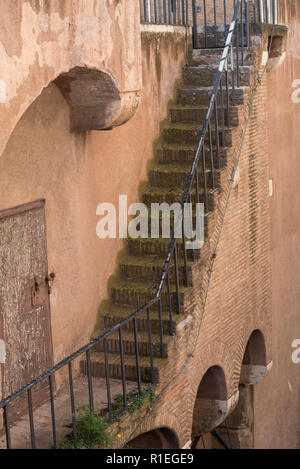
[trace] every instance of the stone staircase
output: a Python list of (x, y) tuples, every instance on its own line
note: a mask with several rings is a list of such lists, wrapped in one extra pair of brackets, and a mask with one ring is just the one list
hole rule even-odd
[[(149, 171), (148, 180), (143, 186), (140, 199), (150, 208), (152, 202), (180, 202), (191, 166), (216, 75), (222, 51), (212, 50), (194, 50), (190, 65), (183, 69), (182, 79), (173, 104), (169, 107), (167, 120), (163, 126), (159, 141), (155, 148), (154, 163)], [(118, 279), (110, 287), (110, 303), (102, 318), (103, 331), (107, 330), (128, 316), (155, 296), (164, 260), (169, 245), (170, 239), (127, 239), (126, 253), (119, 263)], [(235, 105), (230, 108), (231, 127), (225, 128), (225, 145), (223, 146), (220, 138), (220, 170), (215, 170), (216, 189), (208, 194), (208, 205), (205, 217), (205, 236), (208, 237), (213, 226), (213, 214), (222, 181), (222, 174), (231, 155), (232, 145), (237, 134), (241, 107), (249, 90), (251, 79), (251, 66), (249, 66), (249, 57), (245, 57), (246, 65), (240, 68), (241, 87), (237, 90)], [(158, 383), (168, 360), (169, 345), (172, 340), (166, 294), (162, 295), (163, 354), (162, 358), (160, 351), (159, 320), (156, 311), (151, 316), (152, 340), (153, 347), (154, 381)], [(193, 264), (200, 261), (205, 246), (201, 249), (193, 262), (189, 262), (188, 273), (188, 287), (184, 287), (183, 257), (179, 239), (179, 270), (181, 315), (173, 315), (173, 329), (182, 320), (185, 312), (185, 302), (193, 287)], [(144, 382), (149, 382), (150, 372), (149, 352), (146, 311), (137, 318), (141, 377)], [(123, 335), (126, 379), (135, 381), (137, 377), (133, 328), (133, 321), (130, 321), (124, 329)], [(109, 372), (111, 378), (121, 379), (122, 375), (120, 356), (119, 336), (117, 331), (107, 339)], [(93, 376), (105, 378), (105, 365), (103, 343), (102, 341), (91, 355), (91, 371)], [(170, 275), (172, 300), (176, 303), (174, 278), (171, 267)], [(81, 362), (81, 371), (86, 374), (86, 360)], [(215, 140), (213, 140), (213, 157), (216, 155)], [(202, 174), (199, 170), (199, 179), (201, 188)], [(208, 167), (208, 151), (206, 154)], [(192, 257), (189, 250), (188, 257)]]

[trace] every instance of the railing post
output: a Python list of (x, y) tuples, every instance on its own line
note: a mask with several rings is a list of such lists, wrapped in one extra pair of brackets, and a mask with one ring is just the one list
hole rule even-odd
[(197, 47), (197, 18), (196, 9), (195, 0), (192, 0), (192, 5), (193, 23), (193, 46), (195, 50)]
[(7, 449), (11, 449), (11, 440), (9, 423), (8, 410), (7, 406), (5, 406), (3, 410), (4, 410), (4, 424), (5, 428), (6, 440)]

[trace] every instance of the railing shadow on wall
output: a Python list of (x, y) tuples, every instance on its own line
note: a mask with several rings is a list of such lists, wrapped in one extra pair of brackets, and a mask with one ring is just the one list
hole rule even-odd
[[(198, 247), (187, 250), (184, 228), (184, 207), (186, 203), (203, 203), (206, 211), (208, 207), (209, 195), (216, 187), (214, 175), (215, 169), (220, 169), (220, 147), (225, 145), (225, 128), (230, 126), (230, 106), (236, 102), (240, 86), (239, 68), (244, 62), (244, 49), (248, 44), (247, 32), (249, 15), (245, 14), (249, 5), (245, 5), (246, 1), (238, 0), (234, 4), (234, 13), (228, 29), (216, 79), (214, 84), (199, 140), (181, 203), (182, 210), (176, 221), (166, 257), (162, 269), (161, 279), (153, 299), (110, 329), (29, 383), (0, 402), (0, 410), (3, 409), (4, 428), (7, 448), (12, 448), (10, 416), (10, 407), (21, 397), (27, 404), (29, 422), (31, 447), (36, 448), (36, 437), (34, 423), (33, 398), (35, 390), (42, 384), (47, 387), (51, 413), (53, 447), (57, 449), (57, 426), (55, 410), (55, 376), (61, 369), (66, 369), (69, 381), (69, 399), (73, 430), (74, 448), (78, 447), (78, 435), (73, 376), (74, 364), (80, 357), (85, 359), (90, 412), (95, 412), (91, 363), (91, 353), (100, 343), (104, 354), (105, 364), (107, 407), (107, 422), (113, 422), (134, 405), (141, 395), (155, 384), (151, 320), (158, 320), (160, 356), (164, 358), (163, 341), (164, 334), (174, 335), (174, 315), (178, 315), (183, 311), (181, 282), (179, 280), (183, 277), (183, 287), (189, 287), (189, 266), (198, 256)], [(122, 382), (122, 405), (115, 412), (112, 398), (107, 339), (114, 334), (118, 335)], [(137, 388), (135, 398), (128, 400), (125, 366), (123, 335), (125, 329), (131, 329), (134, 338)], [(148, 340), (149, 360), (147, 386), (142, 383), (140, 364), (138, 332), (138, 320), (142, 315), (146, 321)], [(162, 11), (164, 19), (170, 2), (160, 2), (144, 0), (144, 5), (165, 5), (162, 10), (158, 8), (156, 12)], [(253, 19), (258, 22), (267, 16), (257, 15), (257, 10), (253, 10)], [(162, 316), (164, 311), (168, 318), (168, 330), (163, 326)], [(178, 266), (179, 249), (183, 262), (183, 270)], [(199, 177), (202, 173), (203, 191), (199, 189)], [(273, 2), (267, 2), (271, 7), (277, 7), (277, 1)], [(180, 239), (175, 235), (182, 226)], [(186, 2), (180, 2), (183, 9)], [(215, 152), (213, 152), (213, 140), (215, 144)], [(272, 18), (277, 19), (277, 12)], [(171, 282), (176, 288), (171, 288)], [(188, 17), (183, 14), (182, 18)]]

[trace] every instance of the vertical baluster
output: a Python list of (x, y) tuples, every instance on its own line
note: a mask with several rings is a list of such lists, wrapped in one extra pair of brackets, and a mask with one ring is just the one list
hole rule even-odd
[[(173, 319), (172, 304), (170, 292), (170, 287), (169, 274), (169, 270), (166, 275), (167, 294), (168, 301), (169, 317), (169, 334), (172, 335), (174, 334), (173, 327)], [(170, 266), (169, 267), (170, 269)]]
[(241, 2), (240, 10), (240, 14), (241, 30), (241, 64), (243, 67), (244, 63), (244, 29), (243, 12), (243, 0)]
[(207, 19), (206, 4), (206, 0), (203, 0), (204, 14), (204, 30), (205, 44), (205, 48), (207, 48)]
[[(190, 220), (191, 236), (193, 232), (193, 211), (192, 200), (191, 193), (190, 191), (189, 197), (189, 201), (191, 209), (190, 210)], [(195, 260), (194, 245), (192, 247), (192, 261), (194, 261)], [(188, 286), (188, 271), (187, 273), (186, 286)], [(194, 243), (194, 240), (189, 240), (193, 243)], [(196, 167), (196, 174), (198, 170)]]
[(146, 4), (147, 0), (143, 0), (143, 7), (144, 17), (144, 21), (146, 24), (148, 19), (147, 10), (147, 6)]
[(8, 408), (6, 405), (3, 409), (4, 413), (4, 422), (6, 438), (6, 445), (7, 449), (11, 449), (11, 440), (9, 422), (8, 412)]
[(187, 288), (188, 284), (188, 281), (187, 264), (186, 241), (185, 243), (185, 210), (183, 205), (182, 208), (182, 246), (184, 262), (184, 277), (185, 285)]
[(52, 429), (53, 439), (53, 443), (54, 449), (57, 449), (57, 440), (56, 429), (55, 410), (54, 403), (53, 386), (52, 375), (50, 375), (49, 378), (49, 387), (50, 399), (51, 415)]
[(33, 416), (32, 399), (32, 395), (31, 390), (30, 388), (27, 392), (28, 402), (28, 409), (29, 415), (30, 429), (31, 441), (31, 445), (32, 449), (36, 449), (35, 438), (34, 421)]
[(199, 185), (199, 177), (198, 173), (199, 169), (199, 164), (198, 162), (197, 168), (195, 172), (195, 187), (196, 199), (196, 203), (199, 204), (200, 202)]
[(224, 19), (224, 46), (226, 45), (227, 31), (227, 17), (226, 4), (226, 0), (223, 0)]
[(209, 119), (208, 127), (209, 143), (210, 159), (210, 163), (211, 181), (211, 189), (214, 189), (214, 170), (213, 155), (212, 136), (211, 127), (211, 123)]
[(182, 25), (185, 25), (185, 0), (182, 0)]
[(217, 24), (216, 7), (216, 0), (213, 1), (214, 18), (214, 26), (215, 42), (215, 46), (217, 49), (218, 45), (218, 41), (217, 28)]
[(203, 179), (204, 197), (204, 208), (206, 212), (208, 208), (207, 187), (206, 171), (206, 167), (205, 148), (203, 143), (202, 150), (202, 167)]
[(225, 123), (224, 106), (224, 102), (223, 83), (223, 75), (222, 73), (220, 80), (219, 86), (220, 90), (220, 97), (221, 115), (221, 122), (222, 130), (221, 134), (222, 138), (221, 143), (222, 141), (222, 146), (225, 147)]
[(198, 41), (197, 24), (197, 18), (196, 9), (195, 0), (192, 0), (192, 5), (193, 23), (193, 45), (194, 49), (198, 48)]
[(161, 299), (159, 299), (158, 304), (158, 315), (159, 323), (160, 341), (160, 355), (162, 359), (163, 357), (163, 331), (162, 314), (162, 308)]
[(69, 377), (69, 382), (70, 394), (71, 404), (72, 420), (73, 430), (74, 444), (74, 448), (77, 449), (78, 445), (78, 436), (77, 432), (76, 415), (75, 401), (74, 394), (73, 382), (72, 373), (72, 366), (71, 362), (68, 363)]
[(237, 88), (241, 87), (240, 86), (239, 79), (239, 29), (238, 18), (237, 16), (236, 27), (236, 66), (237, 84)]
[(232, 93), (232, 105), (235, 105), (235, 88), (234, 71), (234, 58), (232, 42), (230, 47), (231, 57), (231, 66), (230, 64), (231, 69)]
[(106, 386), (107, 392), (108, 410), (109, 420), (111, 420), (112, 416), (112, 408), (111, 399), (110, 380), (110, 376), (108, 358), (108, 353), (107, 340), (105, 337), (104, 342), (104, 350), (105, 364), (105, 368)]
[(171, 0), (168, 0), (168, 18), (169, 24), (172, 24), (172, 20), (171, 9)]
[(216, 96), (214, 104), (214, 111), (215, 129), (216, 147), (216, 165), (217, 169), (220, 169), (220, 165), (219, 148), (219, 129), (218, 120), (217, 101), (217, 93)]
[(173, 24), (176, 25), (176, 0), (174, 0), (172, 4), (173, 8)]
[(150, 312), (150, 308), (147, 308), (147, 323), (148, 335), (148, 339), (150, 358), (150, 365), (151, 381), (152, 385), (154, 382), (154, 378), (153, 361), (153, 357), (152, 340), (151, 323)]
[(128, 407), (127, 406), (127, 395), (126, 380), (125, 367), (124, 356), (123, 337), (122, 329), (120, 326), (119, 331), (119, 344), (120, 350), (121, 368), (122, 380), (123, 398), (124, 408)]
[[(228, 64), (227, 59), (226, 57), (225, 68), (225, 79), (226, 97), (225, 95), (226, 101), (226, 124), (228, 128), (230, 125), (230, 117), (229, 98), (229, 88), (228, 69)], [(232, 45), (231, 47), (231, 52), (232, 50)], [(232, 104), (234, 105), (234, 100)], [(232, 86), (234, 86), (233, 84)]]
[(93, 413), (94, 413), (94, 406), (93, 387), (91, 370), (90, 351), (91, 350), (87, 350), (86, 355), (87, 370), (88, 382), (89, 398), (89, 402), (90, 412)]
[(162, 24), (162, 11), (161, 4), (161, 0), (158, 0), (158, 18), (159, 24)]
[(246, 46), (249, 47), (249, 13), (250, 15), (249, 6), (249, 1), (251, 0), (247, 0), (246, 3), (245, 10), (245, 14), (246, 32)]
[(137, 324), (136, 317), (133, 318), (134, 332), (134, 340), (135, 346), (136, 366), (137, 377), (138, 391), (140, 395), (142, 391), (141, 388), (141, 378), (139, 360), (139, 352), (138, 343)]
[(163, 0), (163, 12), (164, 24), (167, 24), (167, 9), (166, 0)]
[(176, 289), (177, 305), (177, 314), (180, 314), (180, 292), (179, 287), (178, 268), (178, 261), (177, 246), (177, 242), (174, 248), (174, 258), (175, 276)]
[(268, 0), (265, 0), (265, 22), (268, 23), (269, 23), (269, 13), (268, 4)]
[(207, 187), (206, 168), (206, 163), (205, 148), (203, 143), (202, 150), (202, 170), (203, 180), (204, 198), (204, 210), (207, 211), (208, 206)]
[(186, 26), (188, 26), (189, 22), (189, 0), (186, 0), (186, 24), (185, 22)]
[(157, 13), (157, 0), (154, 0), (154, 23), (157, 23), (157, 18), (158, 20)]

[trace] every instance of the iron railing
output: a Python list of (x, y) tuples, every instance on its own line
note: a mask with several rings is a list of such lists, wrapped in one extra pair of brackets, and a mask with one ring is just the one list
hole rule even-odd
[[(230, 24), (228, 22), (231, 18), (236, 5), (236, 0), (192, 0), (193, 22), (193, 30), (194, 48), (222, 48), (224, 47)], [(278, 4), (277, 0), (242, 0), (240, 10), (239, 17), (236, 19), (239, 24), (239, 40), (243, 46), (248, 46), (249, 34), (249, 23), (267, 23), (278, 24)]]
[[(134, 404), (134, 400), (129, 403), (128, 398), (123, 340), (123, 332), (131, 329), (133, 335), (137, 385), (136, 394), (137, 398), (144, 392), (141, 375), (138, 330), (138, 319), (145, 314), (147, 329), (149, 359), (148, 378), (151, 387), (155, 381), (153, 359), (153, 350), (151, 325), (153, 320), (157, 321), (159, 333), (159, 356), (164, 357), (163, 342), (164, 334), (174, 335), (174, 314), (181, 314), (184, 305), (182, 299), (183, 288), (190, 285), (189, 265), (197, 258), (198, 249), (187, 250), (184, 229), (184, 207), (186, 203), (203, 202), (207, 211), (210, 197), (216, 187), (215, 170), (220, 169), (220, 148), (225, 146), (225, 129), (230, 126), (230, 105), (235, 104), (240, 91), (240, 66), (244, 64), (244, 42), (239, 40), (241, 32), (239, 18), (243, 17), (244, 1), (236, 0), (233, 16), (227, 33), (226, 42), (218, 68), (216, 77), (194, 158), (181, 202), (182, 211), (176, 222), (163, 267), (158, 287), (153, 299), (107, 331), (29, 383), (0, 402), (0, 409), (3, 409), (3, 417), (7, 448), (12, 448), (10, 417), (10, 407), (20, 398), (25, 398), (22, 403), (27, 402), (29, 421), (31, 447), (36, 448), (36, 439), (34, 423), (34, 403), (35, 391), (42, 383), (47, 389), (51, 412), (53, 448), (57, 448), (57, 426), (55, 410), (55, 374), (66, 367), (68, 375), (74, 446), (78, 446), (76, 404), (74, 392), (73, 375), (75, 361), (84, 357), (90, 409), (93, 413), (95, 409), (91, 363), (91, 352), (101, 345), (104, 356), (107, 403), (107, 419), (111, 422), (127, 410), (129, 406)], [(118, 333), (118, 345), (121, 373), (123, 403), (122, 410), (114, 411), (109, 364), (108, 339)], [(163, 310), (168, 314), (168, 331), (164, 327), (162, 318)], [(175, 235), (182, 222), (182, 236), (179, 240)], [(199, 176), (202, 172), (203, 192), (199, 189)], [(183, 261), (179, 266), (179, 255)]]
[(140, 0), (141, 20), (142, 23), (158, 24), (181, 25), (188, 26), (189, 18), (189, 4), (190, 0)]

